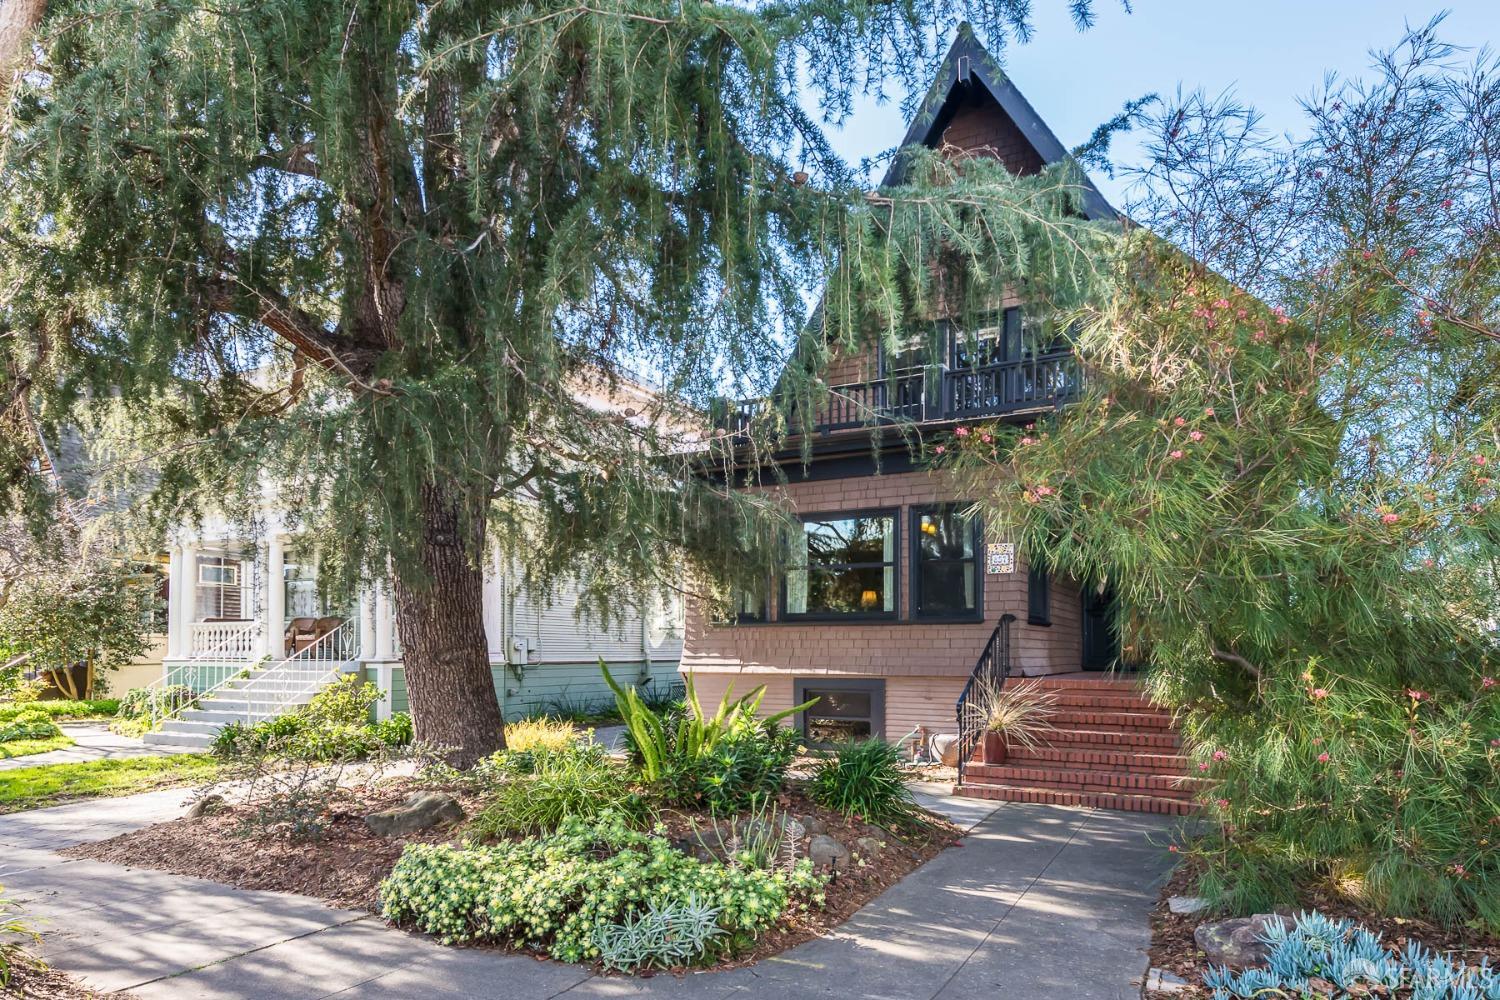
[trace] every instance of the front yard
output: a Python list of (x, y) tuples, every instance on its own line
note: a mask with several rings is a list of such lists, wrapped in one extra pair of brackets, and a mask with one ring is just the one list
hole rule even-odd
[(191, 754), (174, 756), (92, 761), (19, 768), (0, 771), (0, 814), (47, 807), (90, 798), (118, 796), (168, 787), (199, 784), (213, 779), (219, 769), (211, 757)]

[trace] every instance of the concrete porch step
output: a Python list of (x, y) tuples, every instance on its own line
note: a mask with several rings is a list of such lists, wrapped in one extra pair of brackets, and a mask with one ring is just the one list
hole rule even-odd
[(971, 764), (966, 770), (966, 781), (978, 785), (994, 784), (1058, 789), (1065, 791), (1101, 792), (1124, 794), (1147, 794), (1176, 799), (1190, 799), (1203, 782), (1199, 779), (1182, 775), (1138, 773), (1103, 769), (1081, 770), (1008, 763), (1004, 764)]
[(1126, 794), (1103, 792), (1082, 792), (1001, 784), (967, 784), (955, 788), (955, 794), (972, 798), (1095, 808), (1169, 815), (1190, 815), (1196, 810), (1191, 801), (1150, 794)]

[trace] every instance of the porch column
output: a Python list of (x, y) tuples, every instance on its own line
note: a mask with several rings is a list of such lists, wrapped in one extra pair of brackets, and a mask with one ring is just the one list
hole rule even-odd
[(375, 590), (372, 585), (366, 585), (360, 589), (358, 610), (359, 620), (359, 659), (366, 661), (374, 659), (376, 655), (376, 603)]
[(279, 534), (272, 534), (268, 539), (266, 550), (266, 614), (264, 648), (274, 661), (279, 661), (287, 655), (284, 642), (285, 596), (285, 542)]
[(393, 605), (388, 585), (381, 581), (376, 592), (376, 658), (382, 660), (394, 659), (395, 654), (395, 627)]
[(168, 584), (168, 606), (166, 610), (167, 638), (167, 657), (174, 658), (183, 655), (185, 632), (183, 625), (183, 616), (180, 609), (187, 591), (185, 561), (182, 547), (179, 545), (171, 547), (169, 555)]
[(197, 544), (183, 544), (182, 549), (182, 558), (184, 570), (182, 577), (183, 584), (178, 604), (181, 641), (179, 655), (186, 657), (191, 655), (193, 651), (192, 625), (195, 619), (196, 595), (199, 550)]

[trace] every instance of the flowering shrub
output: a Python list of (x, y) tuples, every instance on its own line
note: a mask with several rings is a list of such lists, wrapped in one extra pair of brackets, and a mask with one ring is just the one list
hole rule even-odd
[(1204, 796), (1214, 803), (1218, 829), (1194, 846), (1209, 863), (1204, 889), (1235, 912), (1255, 912), (1295, 900), (1294, 885), (1321, 884), (1389, 912), (1420, 915), (1451, 924), (1478, 916), (1492, 927), (1500, 925), (1500, 755), (1500, 695), (1480, 677), (1453, 667), (1442, 686), (1395, 688), (1356, 678), (1330, 676), (1316, 662), (1301, 674), (1269, 680), (1262, 686), (1267, 712), (1251, 716), (1230, 705), (1194, 713), (1184, 721), (1199, 766), (1194, 773), (1209, 780)]
[[(1271, 946), (1265, 967), (1233, 972), (1223, 966), (1209, 970), (1203, 978), (1216, 1000), (1298, 995), (1334, 996), (1339, 998), (1399, 994), (1417, 1000), (1492, 1000), (1500, 995), (1500, 972), (1483, 964), (1476, 968), (1437, 954), (1411, 939), (1399, 953), (1385, 947), (1378, 935), (1345, 919), (1332, 919), (1316, 911), (1298, 914), (1291, 929), (1275, 923), (1269, 925), (1263, 939)], [(1322, 988), (1313, 978), (1331, 985), (1331, 990)]]
[(557, 960), (576, 962), (600, 957), (599, 939), (654, 909), (716, 907), (721, 936), (713, 939), (713, 948), (734, 949), (773, 926), (788, 908), (798, 902), (821, 906), (823, 882), (805, 859), (787, 873), (699, 861), (675, 849), (663, 836), (631, 830), (624, 815), (611, 810), (593, 819), (566, 819), (555, 834), (488, 846), (408, 845), (379, 892), (383, 912), (392, 922), (431, 934), (445, 943), (485, 941), (544, 951)]

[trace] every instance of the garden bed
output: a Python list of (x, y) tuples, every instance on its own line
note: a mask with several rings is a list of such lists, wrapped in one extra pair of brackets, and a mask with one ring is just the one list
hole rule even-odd
[[(466, 827), (432, 829), (404, 837), (384, 838), (369, 831), (363, 816), (395, 805), (424, 786), (413, 779), (388, 778), (374, 787), (340, 790), (322, 836), (312, 841), (294, 841), (280, 831), (246, 832), (254, 806), (235, 805), (209, 816), (171, 820), (103, 841), (76, 846), (62, 852), (65, 856), (197, 877), (248, 889), (286, 891), (319, 898), (334, 906), (378, 912), (377, 890), (408, 844), (460, 843)], [(794, 787), (779, 798), (777, 807), (789, 814), (814, 817), (840, 842), (851, 845), (868, 836), (885, 845), (871, 856), (859, 855), (829, 877), (823, 907), (790, 909), (776, 926), (760, 935), (751, 949), (740, 951), (718, 968), (748, 964), (829, 932), (880, 893), (958, 839), (963, 832), (942, 818), (928, 814), (926, 827), (902, 839), (811, 802)], [(657, 817), (668, 838), (680, 842), (710, 828), (712, 820), (706, 813), (666, 808)], [(479, 810), (480, 799), (462, 795), (459, 800), (471, 817)]]
[[(81, 984), (71, 977), (36, 960), (23, 951), (15, 951), (10, 956), (10, 980), (4, 987), (0, 987), (0, 996), (22, 1000), (100, 1000), (106, 996)], [(107, 993), (109, 1000), (133, 1000), (132, 995), (120, 992)]]
[[(1465, 928), (1444, 928), (1426, 921), (1385, 916), (1344, 897), (1328, 892), (1309, 891), (1293, 906), (1277, 910), (1289, 916), (1301, 910), (1316, 910), (1333, 918), (1347, 918), (1379, 934), (1386, 945), (1399, 949), (1412, 939), (1438, 952), (1449, 953), (1473, 966), (1487, 958), (1491, 965), (1500, 964), (1500, 937)], [(1152, 934), (1150, 965), (1185, 979), (1190, 986), (1173, 994), (1186, 1000), (1210, 997), (1210, 991), (1201, 985), (1208, 963), (1194, 941), (1194, 931), (1200, 924), (1225, 918), (1223, 916), (1170, 913), (1167, 900), (1174, 896), (1195, 897), (1200, 866), (1191, 859), (1180, 865), (1163, 888), (1151, 918)]]

